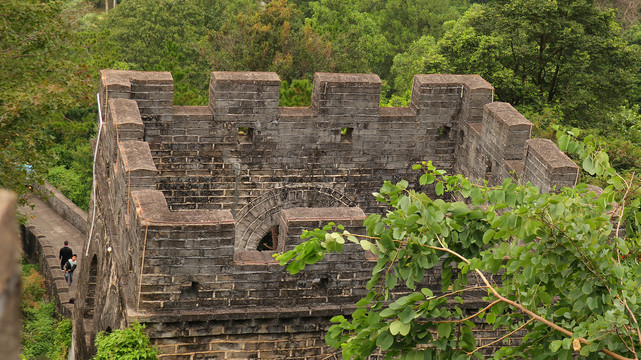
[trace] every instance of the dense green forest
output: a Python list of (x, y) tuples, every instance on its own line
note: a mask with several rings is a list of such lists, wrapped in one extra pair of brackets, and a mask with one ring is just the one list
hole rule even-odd
[(496, 88), (496, 100), (511, 102), (533, 122), (538, 136), (554, 137), (554, 125), (583, 128), (583, 134), (592, 134), (608, 153), (614, 166), (620, 172), (641, 170), (641, 126), (639, 81), (641, 74), (641, 30), (638, 0), (556, 0), (477, 0), (277, 0), (266, 2), (247, 0), (123, 0), (107, 13), (103, 2), (75, 0), (5, 0), (0, 2), (0, 133), (0, 186), (24, 195), (27, 184), (47, 179), (85, 210), (88, 206), (92, 172), (91, 138), (95, 136), (97, 116), (96, 96), (99, 69), (166, 70), (174, 74), (176, 105), (204, 105), (207, 101), (208, 78), (211, 71), (276, 71), (282, 79), (281, 106), (307, 106), (310, 99), (313, 72), (338, 72), (377, 73), (383, 81), (382, 106), (407, 106), (414, 73), (443, 73), (480, 74)]

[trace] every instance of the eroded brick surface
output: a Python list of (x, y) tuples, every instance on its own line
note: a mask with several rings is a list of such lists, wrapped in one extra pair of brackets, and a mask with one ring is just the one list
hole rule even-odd
[[(333, 255), (295, 275), (289, 275), (270, 255), (296, 246), (303, 230), (321, 226), (330, 221), (343, 224), (350, 232), (365, 233), (361, 223), (367, 214), (385, 211), (371, 195), (387, 180), (395, 182), (404, 179), (415, 185), (420, 174), (410, 169), (414, 163), (431, 159), (439, 168), (495, 183), (509, 176), (519, 176), (544, 188), (571, 183), (572, 168), (556, 147), (530, 139), (531, 124), (507, 103), (492, 103), (493, 88), (477, 75), (416, 75), (409, 108), (379, 108), (381, 81), (374, 74), (316, 74), (310, 108), (278, 108), (279, 80), (275, 73), (212, 73), (209, 106), (173, 107), (173, 81), (169, 73), (134, 72), (105, 70), (101, 78), (101, 101), (104, 124), (97, 145), (96, 218), (85, 265), (79, 276), (79, 297), (74, 317), (77, 357), (86, 358), (91, 351), (95, 332), (122, 327), (136, 319), (146, 323), (153, 342), (163, 351), (162, 359), (258, 358), (331, 358), (331, 353), (322, 340), (331, 316), (348, 313), (363, 294), (375, 260), (350, 243), (342, 254)], [(425, 285), (438, 289), (441, 275), (426, 274)], [(465, 307), (475, 308), (479, 305), (470, 299)], [(433, 195), (433, 188), (418, 188)]]
[(20, 284), (20, 244), (18, 234), (18, 226), (16, 218), (16, 198), (14, 194), (7, 191), (0, 190), (0, 250), (0, 262), (3, 266), (3, 270), (0, 274), (0, 347), (3, 353), (3, 358), (14, 360), (20, 358), (20, 335), (21, 331), (20, 308), (21, 297)]

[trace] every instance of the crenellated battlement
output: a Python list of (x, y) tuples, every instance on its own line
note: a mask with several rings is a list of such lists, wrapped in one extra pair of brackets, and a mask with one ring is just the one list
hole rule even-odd
[[(531, 135), (531, 123), (508, 104), (492, 103), (493, 87), (477, 75), (416, 75), (409, 108), (379, 108), (381, 80), (374, 74), (315, 74), (311, 106), (307, 108), (278, 108), (279, 82), (276, 73), (231, 72), (213, 72), (210, 85), (210, 104), (206, 107), (172, 107), (173, 86), (170, 74), (108, 70), (101, 73), (103, 102), (112, 121), (117, 141), (136, 140), (147, 142), (158, 173), (157, 188), (164, 192), (171, 209), (229, 209), (236, 213), (256, 196), (236, 192), (234, 200), (226, 183), (235, 182), (241, 177), (242, 183), (268, 184), (253, 190), (269, 189), (281, 183), (329, 182), (344, 185), (353, 201), (355, 193), (347, 189), (350, 183), (339, 169), (355, 172), (393, 171), (397, 175), (411, 176), (407, 170), (413, 163), (428, 159), (449, 172), (459, 172), (474, 178), (499, 182), (511, 173), (523, 174), (528, 182), (537, 169), (524, 170), (524, 166), (537, 166), (537, 162), (524, 162), (527, 141)], [(541, 186), (570, 185), (569, 176), (539, 178), (550, 183)], [(204, 183), (195, 190), (186, 183)], [(376, 209), (373, 203), (366, 206), (368, 212)], [(544, 159), (540, 159), (541, 166), (548, 167)], [(373, 181), (380, 182), (383, 178), (373, 177)]]
[[(379, 108), (381, 81), (375, 74), (314, 74), (312, 104), (305, 108), (278, 107), (280, 80), (275, 73), (239, 72), (212, 72), (209, 106), (173, 106), (173, 80), (170, 73), (106, 70), (101, 73), (101, 106), (104, 123), (97, 144), (95, 230), (89, 242), (90, 274), (81, 285), (81, 291), (96, 291), (95, 304), (79, 299), (80, 313), (92, 314), (93, 332), (122, 326), (134, 318), (146, 320), (154, 340), (168, 359), (181, 358), (177, 353), (248, 357), (252, 350), (244, 344), (276, 343), (281, 337), (303, 336), (306, 346), (288, 345), (289, 357), (304, 347), (322, 353), (322, 335), (329, 317), (346, 312), (363, 294), (374, 263), (350, 244), (342, 255), (334, 255), (294, 277), (273, 261), (272, 254), (296, 247), (302, 230), (332, 221), (344, 224), (349, 231), (363, 234), (362, 222), (366, 215), (386, 210), (371, 195), (385, 181), (407, 180), (418, 185), (418, 174), (410, 166), (431, 159), (438, 168), (495, 184), (510, 176), (534, 183), (546, 192), (555, 186), (573, 185), (579, 170), (551, 141), (530, 138), (532, 124), (507, 103), (493, 102), (493, 87), (477, 75), (415, 75), (409, 108)], [(111, 285), (91, 288), (90, 276), (108, 278)], [(440, 280), (427, 275), (425, 281), (437, 288)], [(255, 328), (247, 322), (257, 321), (274, 325)], [(418, 189), (435, 195), (432, 187)]]
[[(551, 143), (530, 138), (532, 125), (508, 103), (492, 102), (493, 88), (477, 75), (416, 75), (409, 108), (379, 108), (381, 80), (374, 74), (315, 74), (311, 107), (305, 108), (278, 108), (279, 80), (275, 73), (213, 72), (210, 86), (210, 105), (198, 107), (169, 106), (173, 89), (169, 73), (103, 71), (101, 89), (106, 107), (105, 134), (99, 149), (101, 177), (113, 184), (105, 189), (111, 202), (103, 211), (112, 212), (109, 207), (126, 211), (121, 222), (145, 229), (146, 239), (156, 239), (155, 227), (172, 228), (171, 232), (157, 238), (169, 241), (180, 232), (185, 239), (185, 226), (204, 225), (200, 238), (214, 238), (225, 232), (229, 248), (218, 265), (230, 266), (233, 262), (271, 263), (271, 251), (257, 251), (266, 235), (277, 237), (277, 227), (287, 228), (282, 211), (292, 208), (357, 208), (365, 214), (382, 210), (369, 194), (387, 180), (408, 179), (415, 183), (418, 174), (410, 170), (412, 164), (431, 159), (437, 167), (496, 184), (511, 176), (531, 181), (546, 191), (557, 185), (572, 185), (576, 179), (577, 167)], [(203, 266), (196, 272), (213, 276), (220, 272), (220, 268)], [(144, 270), (132, 283), (132, 290), (146, 283)], [(157, 259), (149, 275), (163, 273), (163, 262)], [(149, 302), (163, 308), (178, 300), (170, 297), (160, 302)], [(178, 262), (198, 263), (199, 252)], [(145, 305), (144, 291), (139, 291), (136, 303)], [(284, 250), (282, 241), (273, 248)], [(131, 250), (142, 254), (145, 249)]]

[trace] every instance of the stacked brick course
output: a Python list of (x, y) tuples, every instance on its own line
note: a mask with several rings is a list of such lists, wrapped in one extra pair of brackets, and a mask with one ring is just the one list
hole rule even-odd
[(3, 266), (3, 270), (0, 274), (0, 347), (3, 353), (3, 358), (13, 360), (20, 359), (20, 338), (21, 328), (20, 311), (21, 295), (20, 278), (21, 274), (20, 267), (20, 244), (18, 234), (18, 226), (16, 216), (16, 195), (7, 191), (0, 190), (0, 250), (0, 262)]
[[(96, 222), (87, 248), (91, 265), (80, 270), (77, 309), (74, 321), (80, 335), (75, 346), (78, 358), (86, 358), (91, 351), (94, 332), (125, 326), (136, 318), (148, 324), (151, 337), (163, 352), (162, 359), (243, 358), (320, 358), (329, 356), (322, 339), (331, 316), (348, 312), (365, 292), (364, 285), (371, 273), (372, 261), (350, 243), (342, 255), (334, 255), (296, 275), (290, 275), (270, 257), (275, 251), (288, 250), (300, 242), (300, 231), (331, 221), (343, 224), (352, 232), (363, 233), (362, 222), (366, 214), (383, 210), (371, 195), (384, 181), (406, 179), (415, 184), (419, 174), (410, 169), (415, 162), (433, 160), (437, 167), (494, 182), (515, 174), (546, 189), (572, 183), (576, 168), (558, 149), (530, 138), (531, 124), (508, 104), (492, 103), (493, 88), (477, 75), (416, 75), (409, 108), (379, 108), (381, 80), (374, 74), (316, 74), (310, 108), (278, 108), (279, 80), (275, 73), (212, 73), (209, 107), (172, 107), (173, 82), (170, 74), (107, 70), (101, 76), (101, 104), (105, 115), (101, 138), (97, 141)], [(425, 282), (436, 287), (440, 279), (427, 277)]]

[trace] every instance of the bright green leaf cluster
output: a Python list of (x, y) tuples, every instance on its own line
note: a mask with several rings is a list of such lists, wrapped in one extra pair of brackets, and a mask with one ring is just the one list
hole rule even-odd
[(96, 340), (96, 344), (97, 350), (96, 355), (92, 358), (95, 360), (109, 360), (113, 359), (134, 360), (156, 360), (158, 357), (158, 351), (150, 344), (150, 340), (144, 331), (144, 326), (137, 322), (133, 322), (128, 328), (116, 330), (110, 334), (106, 334), (102, 332), (98, 333)]
[[(570, 356), (576, 350), (583, 357), (595, 357), (603, 349), (632, 358), (641, 348), (635, 336), (638, 326), (635, 321), (641, 311), (641, 265), (633, 258), (625, 258), (625, 254), (639, 249), (638, 231), (625, 233), (615, 215), (618, 208), (630, 198), (617, 192), (614, 185), (599, 196), (584, 185), (562, 189), (557, 193), (541, 193), (534, 186), (518, 184), (508, 178), (499, 187), (473, 183), (461, 176), (449, 176), (427, 161), (412, 168), (424, 171), (419, 181), (421, 185), (433, 185), (442, 198), (433, 199), (412, 189), (406, 181), (396, 183), (386, 182), (374, 196), (389, 207), (386, 215), (372, 214), (364, 222), (368, 235), (331, 232), (335, 224), (303, 234), (309, 240), (277, 258), (293, 273), (320, 259), (329, 251), (340, 251), (346, 238), (379, 257), (367, 286), (368, 294), (356, 304), (358, 308), (349, 319), (337, 317), (326, 338), (329, 345), (342, 348), (344, 358), (364, 359), (379, 347), (387, 357), (457, 359), (482, 358), (489, 350), (478, 343), (474, 335), (481, 318), (487, 323), (483, 325), (508, 334), (518, 330), (524, 333), (522, 345), (495, 350), (495, 358), (520, 357), (554, 359)], [(482, 296), (487, 307), (471, 314), (459, 307), (467, 298), (480, 301)], [(441, 287), (426, 287), (425, 276), (429, 274), (441, 274)], [(597, 154), (593, 157), (603, 166), (602, 176), (610, 174), (606, 159)], [(571, 338), (553, 329), (553, 325), (572, 333)], [(568, 138), (566, 146), (581, 149), (582, 145), (570, 145), (574, 139)], [(632, 223), (638, 224), (641, 216), (634, 214)], [(490, 277), (502, 279), (497, 285)]]

